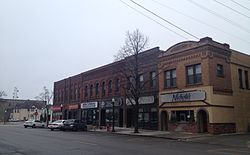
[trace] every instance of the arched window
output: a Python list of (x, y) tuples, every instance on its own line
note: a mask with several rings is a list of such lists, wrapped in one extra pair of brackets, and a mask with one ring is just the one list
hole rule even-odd
[(108, 84), (108, 93), (112, 93), (112, 80), (110, 80)]

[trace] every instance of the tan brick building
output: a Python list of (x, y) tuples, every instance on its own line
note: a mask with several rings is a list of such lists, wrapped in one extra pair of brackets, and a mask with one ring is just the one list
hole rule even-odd
[(250, 96), (249, 82), (250, 62), (250, 56), (230, 49), (228, 44), (222, 44), (214, 41), (210, 38), (206, 37), (197, 42), (189, 41), (179, 43), (171, 47), (159, 56), (158, 70), (159, 72), (159, 125), (161, 130), (197, 132), (221, 133), (249, 131), (250, 126)]

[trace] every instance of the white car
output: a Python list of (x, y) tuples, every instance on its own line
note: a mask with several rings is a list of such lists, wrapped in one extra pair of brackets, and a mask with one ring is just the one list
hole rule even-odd
[(34, 128), (39, 127), (43, 127), (41, 128), (45, 127), (45, 123), (41, 121), (37, 120), (29, 120), (24, 122), (24, 126), (25, 128), (30, 127)]
[(48, 125), (48, 128), (52, 131), (55, 129), (60, 129), (61, 130), (63, 125), (64, 125), (65, 120), (57, 120), (53, 122)]

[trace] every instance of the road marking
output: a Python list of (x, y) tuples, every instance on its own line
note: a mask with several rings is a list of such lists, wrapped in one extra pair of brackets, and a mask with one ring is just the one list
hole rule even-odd
[(87, 142), (80, 141), (80, 144), (83, 144), (95, 146), (99, 144)]
[(219, 149), (215, 149), (207, 150), (207, 152), (215, 153), (218, 154), (231, 155), (240, 154), (245, 153), (243, 154), (247, 153), (245, 154), (250, 154), (249, 150), (238, 150), (223, 148)]

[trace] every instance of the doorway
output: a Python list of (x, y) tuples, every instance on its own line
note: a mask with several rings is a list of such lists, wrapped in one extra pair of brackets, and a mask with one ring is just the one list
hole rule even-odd
[(199, 133), (203, 133), (208, 132), (208, 115), (206, 111), (204, 110), (200, 110), (197, 114), (197, 121), (198, 131)]
[(168, 129), (168, 116), (166, 111), (162, 111), (161, 114), (161, 131), (167, 131)]

